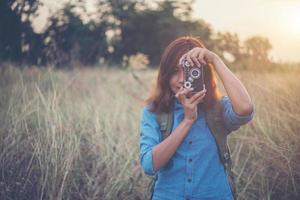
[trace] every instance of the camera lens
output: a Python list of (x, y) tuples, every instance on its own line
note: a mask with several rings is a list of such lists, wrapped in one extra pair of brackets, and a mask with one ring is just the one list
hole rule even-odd
[(195, 79), (199, 77), (201, 73), (199, 68), (195, 68), (191, 69), (190, 73), (191, 77)]
[(190, 89), (192, 85), (191, 82), (187, 81), (185, 82), (184, 83), (184, 87), (188, 89), (189, 87)]

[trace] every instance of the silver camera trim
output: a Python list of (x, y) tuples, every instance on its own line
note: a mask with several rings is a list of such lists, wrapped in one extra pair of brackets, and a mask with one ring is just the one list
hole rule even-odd
[(191, 88), (192, 85), (190, 81), (185, 81), (184, 83), (184, 87), (188, 89)]
[[(192, 84), (191, 82), (192, 82), (196, 79), (201, 75), (202, 75), (203, 85), (203, 89), (205, 89), (204, 76), (204, 71), (203, 67), (205, 66), (202, 65), (198, 68), (193, 68), (193, 70), (197, 70), (199, 72), (199, 76), (196, 78), (194, 78), (194, 77), (191, 72), (193, 71), (191, 70), (192, 71), (188, 71), (190, 72), (190, 76), (188, 77), (190, 78), (187, 82), (185, 79), (184, 83), (184, 87), (187, 88), (191, 88)], [(191, 66), (187, 59), (185, 58), (181, 60), (181, 64), (184, 69), (184, 72), (182, 73), (188, 73), (185, 70), (185, 68), (188, 68), (188, 70)], [(186, 85), (187, 84), (190, 86), (186, 87)], [(191, 80), (192, 78), (193, 80)]]
[[(201, 72), (200, 68), (196, 67), (195, 67), (191, 69), (190, 72), (190, 76), (194, 79), (198, 79), (200, 77), (201, 73)], [(199, 72), (198, 73), (198, 75), (196, 76), (192, 73), (195, 71)]]

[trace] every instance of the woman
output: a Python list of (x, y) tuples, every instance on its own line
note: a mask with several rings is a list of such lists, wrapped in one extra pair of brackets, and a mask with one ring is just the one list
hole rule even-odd
[[(154, 188), (152, 199), (156, 200), (211, 199), (233, 199), (233, 194), (223, 165), (219, 157), (217, 144), (208, 125), (204, 114), (213, 106), (215, 102), (221, 102), (222, 108), (222, 116), (228, 133), (239, 128), (242, 125), (247, 123), (253, 118), (254, 110), (254, 106), (247, 91), (239, 79), (231, 72), (217, 55), (205, 48), (203, 44), (197, 39), (192, 37), (180, 37), (169, 44), (163, 53), (160, 63), (156, 87), (146, 102), (146, 105), (143, 110), (140, 125), (140, 160), (142, 168), (146, 174), (157, 177)], [(190, 65), (199, 67), (204, 66), (204, 77), (205, 89), (192, 95), (188, 98), (189, 90), (183, 88), (183, 70), (180, 64), (182, 59), (186, 59)], [(163, 140), (157, 117), (161, 112), (169, 112), (173, 110), (173, 125), (171, 134)], [(215, 71), (220, 78), (228, 95), (222, 97), (217, 87)]]

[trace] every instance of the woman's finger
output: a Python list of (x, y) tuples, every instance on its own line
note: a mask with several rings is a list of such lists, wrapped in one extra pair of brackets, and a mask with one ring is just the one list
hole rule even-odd
[(185, 96), (183, 94), (179, 94), (178, 97), (179, 101), (182, 103), (186, 102), (185, 101)]
[(185, 91), (189, 92), (194, 90), (194, 88), (185, 88), (184, 86), (184, 91)]
[(200, 95), (192, 104), (192, 106), (196, 106), (197, 105), (204, 100), (204, 98), (206, 94), (207, 93), (204, 93)]
[(207, 62), (203, 59), (199, 59), (198, 57), (198, 59), (202, 65), (207, 65)]
[(192, 60), (190, 55), (187, 55), (186, 58), (188, 62), (191, 66), (194, 66), (194, 62)]
[(178, 95), (182, 92), (184, 88), (183, 89), (182, 85), (175, 95), (176, 98), (178, 98)]
[(191, 90), (192, 89), (188, 89), (184, 88), (183, 90), (178, 93), (177, 92), (177, 97), (181, 103), (181, 104), (185, 104), (188, 98), (187, 99), (187, 95)]
[(207, 62), (203, 59), (200, 61), (203, 65), (207, 65)]
[(183, 100), (181, 99), (186, 98), (186, 95), (189, 91), (190, 93), (190, 90), (185, 88), (182, 86), (181, 87), (178, 92), (177, 92), (175, 96), (179, 99)]
[(200, 91), (195, 94), (189, 99), (189, 103), (193, 103), (195, 100), (199, 98), (199, 96), (200, 96), (206, 93), (206, 90), (204, 89)]
[(207, 64), (204, 58), (204, 51), (200, 51), (197, 58), (198, 58), (198, 59), (202, 64), (206, 65)]
[(197, 57), (197, 55), (193, 55), (195, 56), (191, 56), (191, 58), (195, 64), (199, 67), (201, 67), (201, 63), (199, 61)]
[(179, 61), (179, 65), (182, 65), (183, 64), (183, 60), (186, 58), (186, 54), (183, 54), (180, 59)]
[(193, 90), (192, 88), (186, 89), (188, 88), (184, 88), (184, 90), (179, 94), (182, 95), (183, 95), (185, 99), (187, 98), (187, 94)]
[(177, 98), (179, 94), (186, 93), (185, 90), (186, 90), (182, 85), (179, 90), (175, 95)]
[(180, 94), (179, 95), (179, 101), (183, 104), (185, 104), (187, 102), (188, 98), (187, 97), (187, 93), (190, 91), (186, 91)]
[(190, 99), (190, 103), (193, 103), (200, 97), (207, 92), (206, 91), (204, 88), (203, 90), (195, 94), (191, 100)]

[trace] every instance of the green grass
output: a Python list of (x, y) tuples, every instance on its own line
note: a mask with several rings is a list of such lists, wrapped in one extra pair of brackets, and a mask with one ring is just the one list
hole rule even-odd
[[(143, 173), (139, 164), (139, 120), (144, 99), (146, 98), (155, 79), (156, 71), (148, 70), (131, 72), (127, 70), (100, 68), (75, 69), (70, 71), (59, 71), (49, 68), (28, 68), (20, 69), (7, 65), (1, 68), (0, 87), (0, 199), (48, 199), (52, 200), (67, 199), (77, 200), (110, 199), (145, 199), (147, 186), (149, 180)], [(296, 199), (300, 197), (300, 93), (299, 70), (287, 70), (283, 71), (264, 72), (242, 71), (235, 72), (245, 85), (254, 101), (256, 112), (254, 119), (248, 124), (244, 126), (230, 136), (230, 145), (234, 163), (234, 169), (237, 179), (239, 195), (239, 199)]]

